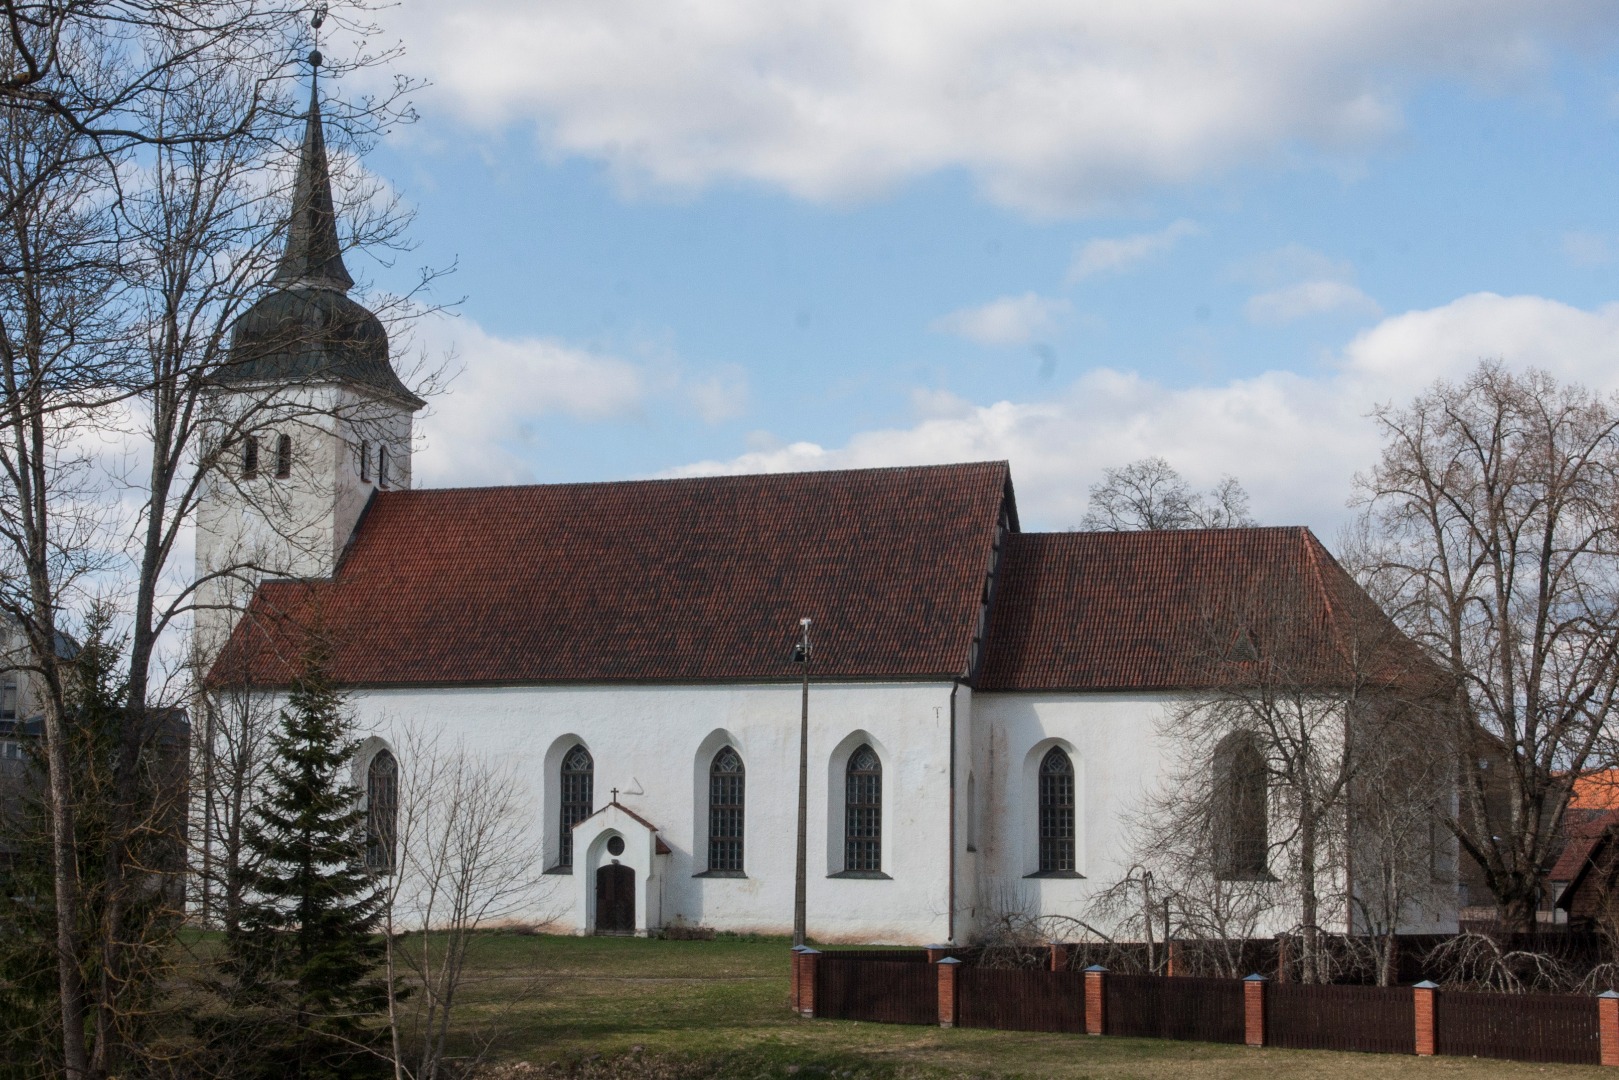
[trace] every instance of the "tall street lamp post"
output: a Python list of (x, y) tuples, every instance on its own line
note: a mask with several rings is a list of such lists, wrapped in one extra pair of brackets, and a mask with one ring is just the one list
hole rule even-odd
[(811, 653), (810, 633), (812, 620), (806, 617), (800, 620), (802, 637), (794, 652), (794, 659), (803, 665), (798, 791), (798, 806), (793, 944), (801, 947), (806, 941), (807, 849), (807, 763), (809, 684)]

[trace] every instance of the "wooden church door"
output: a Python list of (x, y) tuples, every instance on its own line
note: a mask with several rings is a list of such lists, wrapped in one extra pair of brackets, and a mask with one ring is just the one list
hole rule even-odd
[(598, 934), (633, 934), (635, 930), (635, 871), (631, 868), (618, 863), (599, 867), (596, 876), (596, 910), (595, 929)]

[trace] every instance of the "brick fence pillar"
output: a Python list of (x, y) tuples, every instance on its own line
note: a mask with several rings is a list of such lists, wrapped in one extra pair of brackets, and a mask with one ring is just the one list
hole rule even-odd
[(1166, 943), (1166, 963), (1165, 974), (1169, 977), (1181, 976), (1185, 974), (1185, 967), (1182, 944), (1179, 940), (1171, 940)]
[(961, 963), (957, 958), (945, 957), (935, 964), (937, 975), (937, 1015), (939, 1026), (943, 1028), (952, 1028), (956, 1026), (958, 1014), (958, 974)]
[(1085, 969), (1084, 975), (1085, 985), (1085, 1017), (1086, 1033), (1090, 1035), (1101, 1035), (1105, 1033), (1105, 981), (1107, 969), (1099, 965), (1093, 965)]
[(1432, 1056), (1436, 1054), (1436, 995), (1439, 988), (1435, 983), (1426, 980), (1413, 986), (1415, 1013), (1415, 1053), (1420, 1056)]
[(816, 963), (820, 953), (813, 948), (805, 947), (799, 955), (799, 992), (798, 996), (799, 1014), (803, 1017), (812, 1019), (815, 1015), (815, 985)]
[(1066, 952), (1062, 943), (1051, 940), (1048, 944), (1048, 970), (1055, 972), (1064, 970), (1066, 966)]
[(1244, 1006), (1245, 1040), (1246, 1045), (1252, 1047), (1261, 1047), (1265, 1045), (1265, 992), (1266, 980), (1261, 974), (1253, 973), (1244, 980)]
[(800, 990), (799, 979), (800, 955), (805, 946), (794, 945), (790, 953), (790, 1007), (795, 1013), (800, 1011)]
[(1619, 1066), (1619, 993), (1609, 990), (1598, 996), (1599, 1013), (1600, 1063), (1605, 1066)]
[(949, 954), (951, 946), (944, 944), (932, 944), (925, 947), (928, 962), (936, 964), (945, 959)]

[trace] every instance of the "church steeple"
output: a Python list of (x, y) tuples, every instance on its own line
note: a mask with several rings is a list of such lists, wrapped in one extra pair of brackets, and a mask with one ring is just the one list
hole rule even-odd
[(342, 259), (318, 98), (318, 72), (320, 54), (316, 52), (309, 57), (313, 66), (310, 100), (293, 193), (292, 211), (284, 250), (272, 281), (275, 286), (290, 287), (302, 284), (330, 288), (345, 292), (354, 285)]

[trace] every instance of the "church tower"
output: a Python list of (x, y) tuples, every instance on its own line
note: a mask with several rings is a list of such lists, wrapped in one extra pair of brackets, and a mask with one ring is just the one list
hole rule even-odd
[[(346, 295), (354, 283), (342, 260), (316, 85), (314, 79), (283, 251), (268, 290), (236, 322), (226, 360), (215, 374), (203, 446), (215, 463), (199, 503), (197, 519), (198, 646), (205, 656), (219, 648), (256, 583), (266, 577), (323, 578), (331, 575), (370, 498), (379, 490), (410, 487), (413, 414), (425, 405), (402, 384), (390, 363), (388, 334), (377, 316)], [(309, 57), (318, 72), (319, 53)]]

